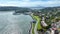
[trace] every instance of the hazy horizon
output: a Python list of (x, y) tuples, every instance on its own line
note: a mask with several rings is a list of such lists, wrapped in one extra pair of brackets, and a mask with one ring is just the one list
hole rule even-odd
[(0, 6), (12, 6), (25, 7), (33, 7), (40, 6), (47, 7), (60, 6), (60, 0), (0, 0)]

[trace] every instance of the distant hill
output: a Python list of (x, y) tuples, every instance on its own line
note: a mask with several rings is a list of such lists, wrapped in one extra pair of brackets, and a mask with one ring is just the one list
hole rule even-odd
[(41, 6), (31, 7), (21, 7), (9, 6), (0, 6), (0, 11), (8, 11), (15, 10), (26, 9), (38, 9), (45, 8)]
[(48, 15), (60, 16), (60, 6), (56, 7), (48, 7), (38, 10), (41, 11), (42, 14), (48, 14), (46, 15), (50, 14)]
[(7, 11), (16, 10), (25, 9), (29, 9), (27, 8), (20, 7), (8, 6), (0, 6), (0, 11)]
[(46, 7), (41, 6), (37, 6), (35, 7), (30, 7), (28, 8), (35, 9), (42, 9)]
[(60, 6), (56, 7), (48, 7), (41, 9), (40, 10), (44, 12), (49, 12), (60, 11)]
[(44, 7), (40, 6), (34, 7), (21, 7), (9, 6), (0, 6), (0, 11), (14, 11), (12, 10), (17, 11), (23, 11), (21, 10), (26, 11), (27, 10), (31, 11), (33, 9), (37, 9), (33, 11), (39, 10), (38, 11), (40, 10), (40, 11), (48, 13), (46, 12), (49, 12), (60, 11), (60, 6), (56, 7)]

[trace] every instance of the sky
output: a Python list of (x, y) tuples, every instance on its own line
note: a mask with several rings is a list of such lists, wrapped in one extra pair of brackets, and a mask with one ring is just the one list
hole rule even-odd
[(60, 0), (0, 0), (0, 6), (12, 6), (25, 7), (34, 7), (38, 6), (49, 7), (60, 6)]

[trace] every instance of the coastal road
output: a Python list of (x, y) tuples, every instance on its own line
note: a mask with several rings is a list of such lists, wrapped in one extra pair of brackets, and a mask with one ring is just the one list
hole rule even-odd
[(38, 21), (35, 25), (34, 32), (36, 34), (38, 34), (37, 29)]
[[(36, 24), (35, 23), (34, 34), (38, 34), (38, 32), (37, 32), (37, 25), (38, 25), (38, 22), (36, 22)], [(30, 15), (33, 19), (38, 19), (33, 15), (33, 13)], [(32, 34), (32, 29), (31, 29), (31, 34)], [(33, 27), (32, 27), (33, 28)]]
[[(32, 14), (33, 15), (31, 15), (34, 20), (36, 20), (36, 22), (34, 28), (34, 34), (38, 34), (38, 33), (37, 29), (41, 29), (42, 28), (40, 23), (40, 19), (39, 16), (36, 16)], [(32, 28), (33, 28), (33, 27), (32, 26)]]
[[(38, 34), (37, 27), (38, 29), (38, 23), (41, 23), (40, 22), (40, 18), (37, 16), (35, 16), (36, 22), (35, 26), (34, 31), (35, 34)], [(40, 25), (41, 24), (39, 24), (39, 25)]]

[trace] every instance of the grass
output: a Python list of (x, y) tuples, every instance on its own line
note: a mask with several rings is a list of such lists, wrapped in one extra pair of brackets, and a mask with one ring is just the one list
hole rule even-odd
[(43, 29), (42, 28), (42, 27), (40, 23), (41, 19), (39, 16), (34, 16), (34, 17), (38, 24), (37, 26), (37, 30)]
[(34, 29), (35, 25), (36, 24), (32, 23), (32, 34), (34, 34)]
[[(36, 23), (38, 23), (37, 26), (37, 30), (43, 29), (42, 28), (42, 27), (40, 23), (41, 18), (38, 16), (32, 15), (32, 18), (37, 21)], [(34, 34), (34, 31), (35, 23), (33, 23), (32, 24), (32, 34)]]

